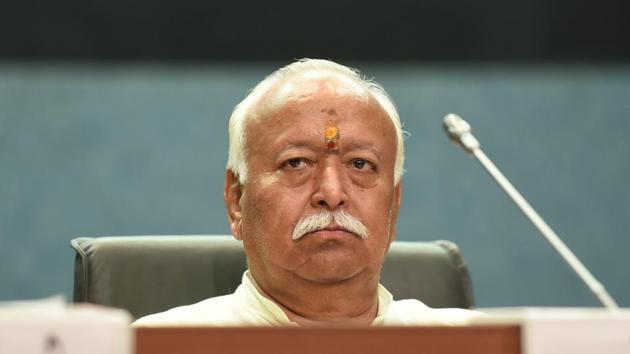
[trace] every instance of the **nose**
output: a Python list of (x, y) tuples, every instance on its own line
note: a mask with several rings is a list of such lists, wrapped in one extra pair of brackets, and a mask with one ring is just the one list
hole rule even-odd
[(312, 197), (312, 205), (316, 208), (326, 208), (332, 211), (338, 208), (345, 207), (348, 202), (348, 197), (346, 189), (346, 185), (342, 171), (342, 166), (337, 162), (328, 161), (322, 165), (316, 183), (316, 189)]

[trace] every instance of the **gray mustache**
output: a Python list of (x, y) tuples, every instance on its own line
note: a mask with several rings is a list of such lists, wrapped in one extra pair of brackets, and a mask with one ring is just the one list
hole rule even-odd
[(367, 227), (357, 218), (342, 210), (338, 210), (333, 212), (326, 210), (322, 210), (320, 213), (301, 218), (294, 228), (292, 239), (297, 240), (309, 233), (321, 230), (335, 222), (337, 226), (353, 233), (361, 239), (368, 239), (368, 234)]

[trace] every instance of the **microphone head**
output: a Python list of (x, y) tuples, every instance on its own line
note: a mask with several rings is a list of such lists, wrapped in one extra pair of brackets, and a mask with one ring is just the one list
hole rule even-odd
[(467, 152), (471, 153), (480, 147), (480, 145), (476, 138), (472, 134), (472, 129), (470, 125), (458, 115), (453, 113), (450, 113), (445, 116), (443, 120), (443, 127), (450, 140), (464, 148)]

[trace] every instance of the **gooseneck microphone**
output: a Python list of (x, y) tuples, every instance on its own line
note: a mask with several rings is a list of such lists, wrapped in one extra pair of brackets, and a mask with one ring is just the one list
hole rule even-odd
[(615, 311), (619, 309), (617, 304), (604, 287), (591, 273), (523, 197), (485, 154), (481, 149), (479, 141), (472, 135), (472, 129), (470, 125), (459, 116), (455, 114), (449, 114), (444, 117), (443, 123), (443, 127), (450, 140), (459, 145), (468, 153), (473, 155), (502, 188), (526, 216), (576, 273), (603, 305), (608, 310)]

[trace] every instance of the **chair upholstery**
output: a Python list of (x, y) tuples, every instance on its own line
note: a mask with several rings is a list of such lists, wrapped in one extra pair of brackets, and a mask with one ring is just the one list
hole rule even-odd
[[(242, 275), (247, 266), (242, 244), (230, 236), (218, 235), (197, 236), (141, 236), (82, 238), (72, 239), (71, 246), (76, 250), (74, 282), (74, 302), (87, 302), (127, 309), (136, 318), (177, 306), (191, 304), (206, 298), (231, 293), (240, 283)], [(395, 299), (416, 298), (433, 307), (449, 307), (472, 308), (473, 302), (471, 282), (467, 269), (456, 246), (449, 241), (417, 242), (404, 242), (396, 241), (391, 246), (383, 268), (381, 281), (393, 294)]]

